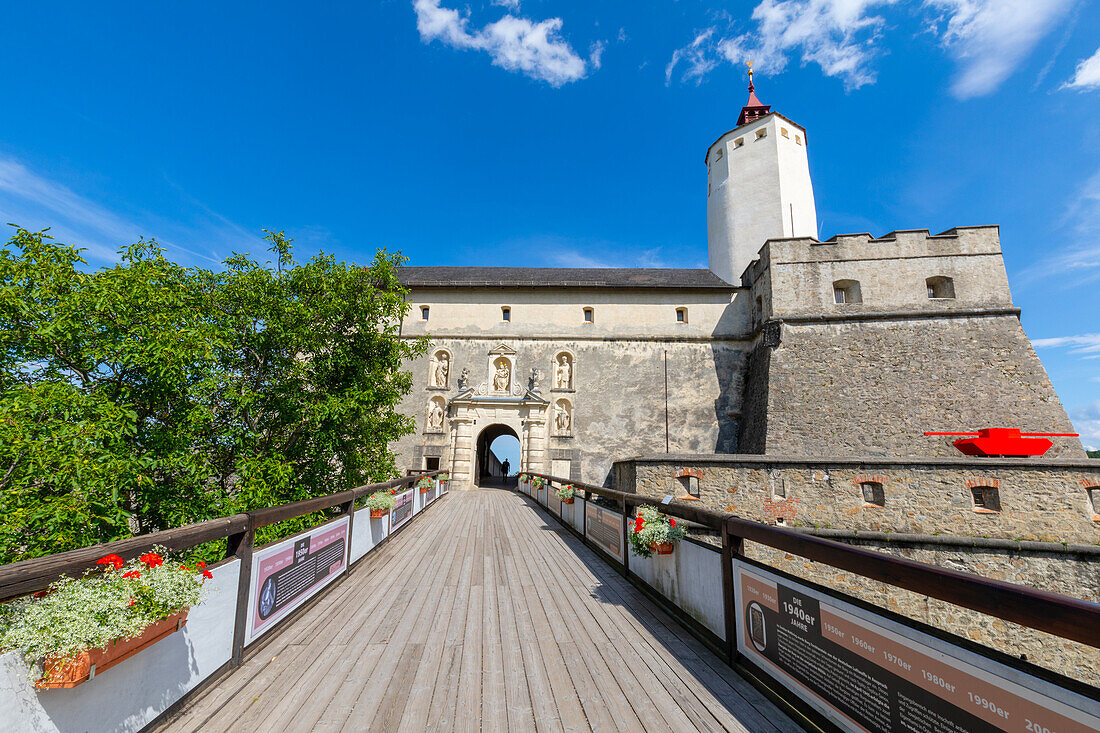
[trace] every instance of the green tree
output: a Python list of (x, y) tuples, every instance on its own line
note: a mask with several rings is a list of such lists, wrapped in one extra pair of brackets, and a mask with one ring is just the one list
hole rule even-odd
[(349, 266), (323, 254), (301, 265), (293, 260), (290, 241), (280, 232), (267, 232), (276, 260), (273, 268), (236, 254), (220, 272), (180, 266), (167, 260), (156, 242), (143, 240), (123, 250), (118, 265), (90, 272), (78, 249), (55, 242), (48, 234), (19, 229), (0, 253), (0, 562), (4, 563), (167, 528), (239, 511), (330, 493), (395, 475), (389, 443), (413, 429), (413, 421), (396, 410), (412, 379), (401, 367), (404, 360), (424, 353), (425, 342), (400, 339), (399, 326), (407, 307), (397, 272), (403, 258), (380, 250), (369, 267)]

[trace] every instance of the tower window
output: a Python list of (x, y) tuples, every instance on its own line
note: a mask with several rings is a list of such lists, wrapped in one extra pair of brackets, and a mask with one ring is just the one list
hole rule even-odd
[(511, 318), (511, 312), (510, 307), (506, 306), (501, 307), (502, 317), (502, 321), (506, 322), (510, 322)]
[(796, 134), (794, 140), (797, 145), (801, 145), (802, 141), (800, 135)]
[(955, 291), (952, 278), (947, 277), (937, 276), (926, 279), (927, 293), (929, 299), (955, 299)]
[(723, 156), (723, 151), (720, 147), (716, 152), (714, 158), (715, 161), (721, 160)]
[(882, 483), (875, 481), (865, 481), (860, 484), (863, 497), (864, 505), (869, 506), (883, 507), (885, 505), (884, 488)]
[(688, 321), (687, 309), (682, 307), (676, 309), (676, 319), (677, 323), (687, 323)]
[(430, 310), (429, 306), (421, 306), (420, 310), (421, 314), (421, 321), (429, 321), (429, 316)]
[(788, 138), (789, 140), (789, 133), (787, 129), (785, 128), (781, 128), (781, 134), (784, 138)]
[(741, 137), (734, 140), (734, 148), (738, 148), (742, 146), (743, 146), (744, 142), (744, 139), (745, 138)]
[(755, 131), (755, 139), (758, 140), (767, 137), (767, 128), (761, 128)]
[(973, 502), (973, 509), (977, 512), (999, 512), (1001, 508), (998, 488), (989, 486), (973, 486), (971, 490)]
[(843, 304), (862, 303), (861, 291), (859, 282), (854, 280), (838, 280), (833, 283), (834, 301), (837, 304)]
[(594, 323), (594, 311), (592, 307), (587, 307), (583, 309), (583, 319), (585, 323)]

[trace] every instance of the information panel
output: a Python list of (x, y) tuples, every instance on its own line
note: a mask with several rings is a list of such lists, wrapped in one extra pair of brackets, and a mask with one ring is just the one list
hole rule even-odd
[(250, 608), (246, 644), (252, 641), (338, 576), (346, 567), (349, 517), (344, 517), (333, 522), (259, 550), (254, 554), (250, 592)]
[(739, 560), (733, 560), (738, 625), (737, 650), (802, 697), (809, 704), (844, 729), (854, 731), (932, 733), (1007, 731), (1026, 733), (1090, 733), (1100, 730), (1100, 704), (989, 658)]
[(624, 562), (623, 551), (623, 532), (622, 515), (597, 506), (592, 503), (586, 503), (586, 535), (595, 544), (620, 562)]
[(395, 495), (396, 506), (391, 512), (391, 531), (396, 529), (411, 519), (414, 513), (414, 490), (409, 490)]
[(550, 488), (548, 495), (548, 508), (553, 512), (560, 516), (562, 512), (562, 505), (560, 497), (558, 495), (556, 490)]

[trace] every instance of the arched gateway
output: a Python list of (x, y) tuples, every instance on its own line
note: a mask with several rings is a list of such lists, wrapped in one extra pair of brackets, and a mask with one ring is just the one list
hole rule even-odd
[[(494, 423), (483, 428), (478, 436), (475, 454), (476, 464), (473, 473), (476, 482), (480, 487), (488, 483), (499, 484), (504, 475), (498, 456), (492, 454), (491, 447), (495, 441), (503, 436), (510, 436), (519, 441), (519, 434), (509, 426), (499, 423)], [(511, 465), (510, 472), (515, 473), (519, 466)], [(523, 452), (521, 443), (521, 464), (523, 457)]]

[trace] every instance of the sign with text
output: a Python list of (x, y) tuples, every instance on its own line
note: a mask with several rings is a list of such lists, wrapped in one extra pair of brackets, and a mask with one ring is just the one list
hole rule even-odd
[(396, 494), (394, 498), (396, 502), (395, 508), (391, 512), (391, 531), (396, 529), (411, 519), (414, 513), (414, 489)]
[(346, 569), (349, 517), (344, 517), (333, 522), (265, 547), (254, 554), (250, 590), (250, 610), (246, 643), (251, 642), (334, 579)]
[(787, 686), (826, 717), (846, 730), (875, 732), (948, 733), (1006, 731), (1025, 733), (1087, 733), (1100, 730), (1100, 704), (1008, 665), (739, 560), (733, 560), (735, 597), (738, 625), (737, 651)]
[(621, 514), (607, 510), (592, 503), (586, 503), (586, 534), (589, 539), (608, 554), (620, 562), (624, 562), (623, 549), (623, 520)]
[(560, 498), (558, 495), (556, 490), (550, 488), (548, 495), (548, 508), (559, 516), (561, 516), (562, 510), (562, 503)]

